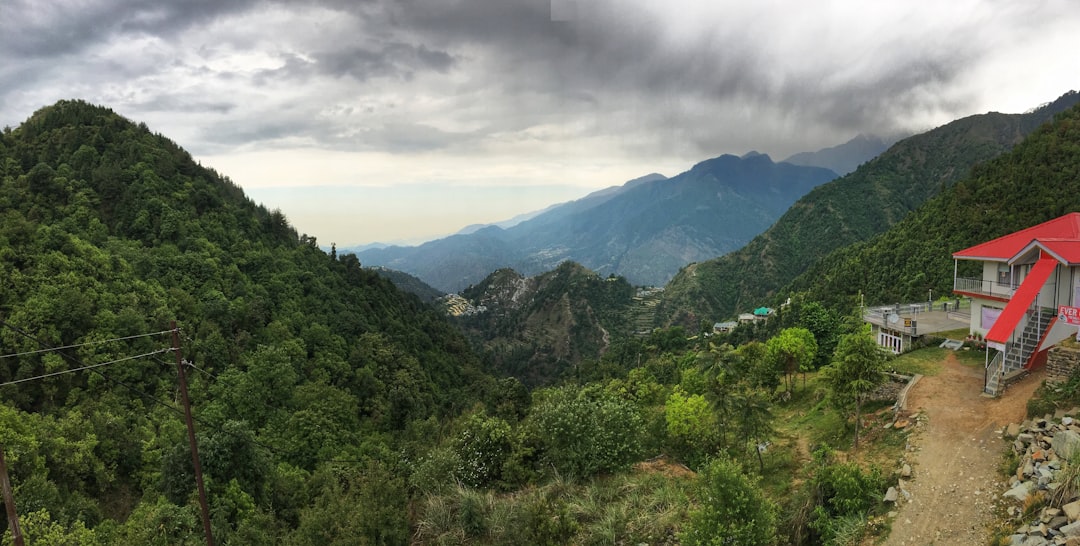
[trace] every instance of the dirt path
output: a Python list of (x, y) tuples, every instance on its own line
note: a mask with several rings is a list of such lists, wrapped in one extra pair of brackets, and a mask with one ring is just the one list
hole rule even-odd
[(1005, 444), (995, 432), (1010, 422), (1020, 422), (1025, 416), (1027, 400), (1044, 379), (1044, 371), (1037, 372), (1011, 387), (998, 400), (980, 396), (983, 378), (983, 369), (965, 367), (949, 354), (939, 375), (922, 377), (908, 395), (907, 410), (920, 413), (926, 418), (909, 440), (916, 451), (906, 454), (913, 469), (913, 477), (904, 487), (911, 494), (909, 499), (902, 498), (885, 546), (932, 545), (977, 545), (986, 543), (988, 525), (991, 521), (992, 505), (1002, 492), (1001, 481), (997, 469)]

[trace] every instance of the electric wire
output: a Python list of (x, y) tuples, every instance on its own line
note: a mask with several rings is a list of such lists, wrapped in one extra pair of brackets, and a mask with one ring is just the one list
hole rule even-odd
[[(36, 350), (10, 354), (0, 355), (0, 359), (24, 356), (48, 352), (85, 346), (133, 339), (158, 335), (171, 332), (171, 330), (165, 330), (163, 331), (129, 336), (88, 342), (63, 346), (52, 347)], [(33, 338), (30, 339), (43, 345), (43, 343)]]
[[(123, 360), (129, 360), (149, 356), (161, 364), (167, 364), (155, 355), (175, 350), (174, 346), (149, 353), (126, 358), (111, 362), (93, 365), (86, 365), (79, 359), (66, 353), (59, 354), (73, 363), (79, 364), (80, 368), (56, 373), (66, 373), (70, 371), (88, 370), (115, 384), (122, 386), (152, 402), (157, 403), (183, 416), (185, 412), (180, 408), (153, 395), (109, 377), (96, 368)], [(238, 439), (249, 441), (253, 444), (273, 453), (291, 458), (299, 454), (301, 450), (286, 451), (272, 446), (255, 439), (254, 435), (247, 437), (225, 429), (221, 426), (213, 424), (197, 416), (192, 415), (193, 420), (202, 426), (231, 436)], [(25, 331), (0, 319), (0, 326), (8, 328), (41, 345), (48, 350), (54, 350), (60, 348), (48, 348), (47, 344)], [(344, 459), (316, 459), (315, 463), (362, 463), (366, 460)], [(22, 382), (57, 374), (46, 374), (46, 375), (16, 381)], [(173, 329), (156, 333), (172, 333)], [(132, 337), (142, 337), (156, 334), (146, 334)], [(198, 370), (214, 377), (210, 372)], [(189, 362), (187, 366), (195, 368)], [(1, 387), (8, 384), (0, 384)]]
[(16, 380), (0, 383), (0, 387), (12, 385), (30, 381), (42, 379), (85, 370), (90, 370), (108, 365), (158, 354), (172, 350), (169, 348), (164, 348), (144, 354), (126, 357), (106, 362), (89, 365), (84, 365), (80, 367), (64, 370)]

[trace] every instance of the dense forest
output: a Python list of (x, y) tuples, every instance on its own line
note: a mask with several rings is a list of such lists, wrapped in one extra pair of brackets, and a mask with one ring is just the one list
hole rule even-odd
[[(66, 528), (86, 527), (103, 543), (168, 544), (196, 543), (197, 516), (190, 502), (195, 489), (184, 429), (178, 415), (177, 382), (167, 329), (171, 319), (179, 322), (185, 358), (191, 362), (191, 390), (216, 531), (226, 543), (319, 543), (329, 536), (370, 536), (403, 543), (409, 534), (405, 470), (443, 420), (483, 400), (497, 406), (500, 384), (484, 372), (464, 337), (442, 315), (347, 256), (335, 260), (317, 248), (315, 239), (296, 233), (281, 213), (253, 204), (231, 181), (199, 165), (174, 143), (109, 111), (80, 102), (62, 102), (41, 110), (0, 140), (0, 325), (3, 438), (20, 511)], [(49, 373), (102, 364), (90, 371), (33, 379)], [(339, 517), (347, 505), (355, 516)]]
[(890, 230), (865, 242), (840, 249), (823, 259), (793, 281), (788, 289), (807, 293), (808, 298), (838, 306), (851, 305), (860, 290), (867, 302), (920, 301), (930, 293), (945, 295), (952, 290), (953, 264), (952, 253), (977, 244), (1080, 210), (1080, 196), (1076, 191), (1080, 170), (1080, 106), (1056, 116), (1054, 124), (1044, 125), (1008, 153), (973, 169), (970, 175), (925, 204)]
[(662, 322), (693, 326), (699, 320), (719, 320), (787, 296), (788, 284), (831, 252), (865, 240), (887, 230), (942, 190), (969, 176), (972, 167), (987, 161), (1012, 148), (1043, 123), (1080, 101), (1080, 93), (1072, 91), (1041, 107), (1025, 114), (1004, 114), (993, 112), (960, 119), (930, 131), (901, 140), (884, 153), (845, 176), (816, 188), (798, 201), (771, 227), (739, 250), (713, 260), (687, 266), (669, 283), (659, 313)]

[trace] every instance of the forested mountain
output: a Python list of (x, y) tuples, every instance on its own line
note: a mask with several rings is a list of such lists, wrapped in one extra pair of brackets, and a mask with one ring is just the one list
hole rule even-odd
[(528, 385), (551, 384), (586, 359), (598, 359), (614, 338), (628, 336), (628, 315), (635, 289), (621, 277), (602, 277), (573, 262), (564, 262), (552, 271), (532, 277), (526, 277), (510, 269), (497, 270), (479, 283), (463, 291), (462, 295), (475, 307), (483, 307), (486, 311), (460, 318), (469, 334), (479, 342), (485, 357), (494, 369), (518, 378)]
[(1053, 123), (1041, 127), (1007, 154), (977, 167), (965, 178), (935, 197), (888, 231), (865, 242), (837, 250), (792, 281), (789, 290), (805, 292), (808, 299), (836, 306), (852, 305), (860, 289), (867, 303), (924, 300), (929, 290), (942, 295), (951, 294), (953, 271), (953, 252), (1038, 224), (1080, 209), (1080, 105), (1058, 115)]
[(717, 320), (760, 305), (775, 297), (780, 289), (832, 251), (869, 238), (888, 229), (931, 197), (969, 174), (971, 167), (991, 159), (1014, 146), (1041, 124), (1080, 101), (1080, 93), (1070, 92), (1051, 103), (1026, 114), (991, 113), (967, 117), (901, 141), (851, 174), (816, 188), (800, 199), (771, 227), (737, 251), (709, 261), (692, 264), (682, 269), (668, 285), (658, 315), (661, 321), (695, 325), (701, 320)]
[[(19, 510), (81, 536), (64, 544), (187, 544), (201, 542), (188, 447), (176, 396), (176, 372), (172, 354), (157, 354), (170, 346), (169, 320), (178, 320), (190, 372), (202, 463), (207, 480), (215, 533), (224, 544), (321, 544), (341, 540), (403, 544), (410, 536), (404, 475), (438, 421), (482, 400), (496, 382), (482, 372), (465, 338), (442, 315), (346, 255), (337, 261), (318, 249), (314, 239), (297, 233), (282, 214), (254, 204), (228, 179), (200, 165), (174, 143), (105, 109), (73, 100), (40, 109), (23, 124), (0, 135), (0, 343), (0, 430)], [(89, 371), (38, 378), (82, 366), (101, 366)]]
[(413, 275), (399, 271), (381, 267), (373, 267), (368, 269), (389, 280), (400, 290), (412, 294), (416, 296), (425, 303), (431, 303), (446, 293), (432, 287)]
[(759, 154), (742, 158), (727, 155), (704, 161), (670, 180), (654, 175), (632, 181), (615, 191), (606, 190), (553, 209), (505, 230), (493, 225), (468, 235), (456, 235), (411, 248), (394, 247), (364, 251), (358, 255), (366, 265), (380, 265), (412, 273), (439, 289), (454, 292), (479, 281), (496, 268), (509, 267), (530, 275), (550, 270), (564, 260), (573, 260), (603, 275), (614, 273), (637, 285), (663, 285), (683, 265), (732, 251), (766, 228), (798, 198), (816, 186), (834, 178), (835, 174), (826, 169), (773, 162), (768, 156)]
[(795, 154), (782, 161), (796, 165), (813, 166), (826, 168), (835, 172), (839, 175), (845, 175), (855, 170), (860, 165), (883, 153), (896, 139), (888, 141), (876, 136), (860, 134), (847, 142), (839, 145), (822, 149), (815, 152), (804, 152)]

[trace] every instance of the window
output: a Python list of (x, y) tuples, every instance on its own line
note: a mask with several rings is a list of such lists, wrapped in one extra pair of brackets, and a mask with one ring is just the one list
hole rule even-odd
[(1012, 286), (1012, 271), (1008, 264), (998, 264), (997, 283), (1000, 286)]

